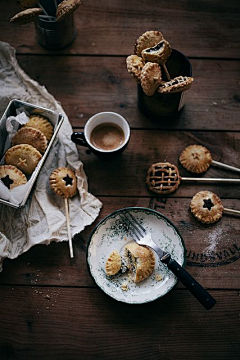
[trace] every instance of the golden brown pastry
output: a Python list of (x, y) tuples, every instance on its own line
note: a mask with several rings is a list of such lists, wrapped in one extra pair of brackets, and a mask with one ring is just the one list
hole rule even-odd
[(179, 160), (183, 167), (184, 167), (189, 171), (193, 173), (200, 173), (204, 172), (208, 169), (212, 162), (212, 158), (211, 154), (207, 148), (203, 146), (199, 145), (190, 145), (184, 149), (180, 155)]
[(8, 149), (6, 153), (5, 154), (5, 163), (8, 165), (13, 165), (20, 169), (22, 172), (28, 175), (31, 175), (40, 160), (41, 160), (42, 156), (40, 152), (37, 149), (30, 145), (26, 144), (19, 144), (21, 145), (16, 145)]
[(37, 129), (43, 133), (46, 137), (49, 142), (53, 134), (54, 130), (53, 126), (49, 120), (45, 117), (41, 115), (31, 115), (29, 116), (29, 120), (25, 125), (24, 123), (23, 127), (32, 127)]
[(141, 54), (144, 61), (147, 62), (155, 62), (161, 65), (165, 64), (165, 63), (170, 55), (171, 55), (171, 47), (169, 43), (165, 40), (163, 39), (157, 44), (151, 47), (144, 49), (143, 49)]
[(190, 208), (192, 213), (197, 219), (203, 223), (207, 223), (208, 224), (213, 223), (217, 221), (222, 217), (224, 208), (220, 199), (217, 195), (209, 191), (200, 191), (193, 197), (190, 204)]
[(12, 145), (27, 144), (31, 145), (36, 148), (36, 149), (42, 153), (44, 153), (47, 147), (47, 139), (45, 135), (39, 130), (35, 128), (31, 127), (27, 126), (29, 127), (23, 127), (20, 129), (18, 131), (14, 136), (12, 140)]
[(178, 168), (174, 165), (170, 163), (166, 162), (167, 163), (156, 163), (150, 166), (149, 170), (148, 170), (146, 179), (146, 183), (149, 189), (150, 190), (158, 194), (169, 194), (175, 191), (178, 187), (180, 183), (180, 178), (178, 170)]
[(0, 167), (0, 179), (8, 189), (12, 190), (14, 188), (20, 185), (27, 183), (27, 179), (25, 175), (17, 168), (15, 166), (9, 165), (3, 165), (1, 166)]
[(141, 73), (145, 63), (144, 62), (141, 57), (140, 57), (136, 55), (131, 55), (127, 57), (126, 62), (128, 72), (138, 81), (140, 82), (140, 79)]
[(152, 96), (160, 85), (162, 79), (161, 70), (159, 65), (155, 63), (147, 62), (144, 66), (141, 73), (140, 79), (142, 88), (145, 94), (149, 96)]
[(140, 36), (136, 41), (135, 46), (135, 54), (141, 57), (142, 52), (144, 49), (152, 47), (159, 43), (163, 38), (162, 32), (150, 30), (152, 31), (147, 31)]
[(65, 19), (70, 14), (78, 8), (81, 3), (81, 0), (63, 0), (58, 6), (56, 14), (56, 17), (57, 21), (61, 21)]
[(171, 81), (163, 82), (162, 82), (158, 90), (159, 93), (173, 93), (182, 92), (188, 90), (191, 86), (192, 83), (194, 79), (192, 77), (182, 76), (182, 75), (170, 80)]
[(106, 273), (106, 274), (110, 276), (115, 275), (121, 270), (121, 268), (122, 262), (121, 257), (118, 251), (116, 250), (109, 255), (109, 256), (106, 262), (106, 267), (105, 265)]
[(42, 9), (38, 8), (31, 8), (22, 11), (18, 13), (10, 19), (10, 22), (20, 24), (25, 24), (34, 21), (34, 20), (38, 15), (42, 13)]
[(126, 264), (128, 268), (131, 273), (133, 280), (136, 283), (140, 282), (149, 277), (152, 273), (154, 269), (155, 265), (155, 258), (153, 253), (152, 250), (147, 247), (139, 245), (135, 243), (131, 243), (125, 246), (125, 254)]
[(50, 186), (51, 188), (56, 194), (65, 198), (69, 198), (73, 196), (77, 193), (77, 182), (76, 177), (74, 173), (71, 169), (63, 167), (59, 167), (52, 172), (50, 176)]

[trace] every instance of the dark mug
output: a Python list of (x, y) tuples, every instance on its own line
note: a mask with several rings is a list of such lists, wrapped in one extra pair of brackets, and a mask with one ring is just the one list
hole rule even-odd
[(102, 112), (94, 115), (86, 122), (83, 132), (76, 132), (72, 133), (71, 138), (72, 141), (77, 144), (88, 148), (92, 152), (96, 155), (104, 159), (109, 159), (114, 158), (118, 155), (123, 152), (125, 148), (126, 148), (130, 138), (130, 127), (127, 121), (119, 114), (112, 112)]
[[(185, 95), (186, 91), (182, 92), (162, 94), (156, 91), (153, 96), (148, 96), (144, 93), (140, 84), (138, 84), (138, 104), (141, 111), (142, 111), (147, 115), (155, 117), (159, 117), (172, 116), (177, 114), (183, 107), (185, 103)], [(191, 64), (185, 55), (178, 51), (172, 48), (172, 52), (166, 63), (166, 66), (171, 78), (174, 78), (181, 75), (191, 77), (192, 75), (192, 69)], [(165, 73), (163, 68), (162, 70), (162, 77), (164, 81), (168, 81)]]

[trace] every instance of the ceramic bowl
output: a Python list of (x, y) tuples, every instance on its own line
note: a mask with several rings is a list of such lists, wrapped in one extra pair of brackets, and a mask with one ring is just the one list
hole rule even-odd
[(185, 246), (181, 235), (176, 227), (169, 219), (160, 213), (151, 209), (139, 207), (131, 207), (118, 210), (110, 214), (100, 221), (93, 231), (90, 237), (87, 250), (87, 261), (90, 273), (98, 286), (108, 295), (118, 301), (133, 304), (140, 304), (153, 301), (167, 294), (177, 283), (177, 279), (173, 273), (161, 262), (155, 253), (155, 268), (151, 276), (143, 281), (137, 284), (129, 280), (128, 273), (111, 276), (107, 276), (105, 269), (106, 260), (113, 250), (117, 250), (121, 253), (125, 245), (134, 241), (130, 234), (128, 233), (128, 229), (119, 216), (120, 213), (127, 210), (140, 222), (145, 229), (151, 233), (153, 241), (163, 249), (171, 254), (172, 258), (176, 260), (180, 265), (184, 266), (185, 260)]

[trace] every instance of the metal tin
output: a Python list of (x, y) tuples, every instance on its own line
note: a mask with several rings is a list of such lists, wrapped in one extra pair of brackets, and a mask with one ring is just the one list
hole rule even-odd
[(62, 49), (70, 45), (74, 40), (76, 36), (76, 28), (74, 24), (74, 17), (72, 12), (71, 14), (63, 20), (58, 22), (56, 21), (49, 21), (39, 17), (36, 18), (34, 24), (35, 22), (36, 37), (39, 44), (46, 48), (51, 50), (55, 50)]
[[(138, 103), (140, 110), (149, 116), (155, 118), (171, 116), (176, 115), (183, 107), (185, 103), (185, 92), (172, 93), (166, 94), (162, 94), (157, 92), (152, 96), (147, 96), (143, 91), (141, 85), (138, 85)], [(181, 75), (186, 76), (192, 76), (192, 69), (191, 64), (185, 55), (178, 51), (172, 48), (172, 52), (166, 64), (169, 73), (172, 79), (173, 78)], [(163, 69), (162, 71), (163, 81), (168, 81), (165, 74)]]
[(24, 108), (29, 114), (36, 114), (43, 115), (49, 118), (50, 122), (51, 117), (56, 115), (57, 119), (56, 124), (53, 124), (54, 128), (54, 132), (52, 137), (45, 152), (42, 157), (37, 167), (28, 181), (30, 184), (22, 201), (20, 204), (15, 204), (0, 198), (0, 203), (16, 208), (20, 208), (25, 205), (29, 195), (40, 171), (47, 157), (53, 143), (64, 120), (64, 116), (59, 113), (57, 113), (49, 109), (38, 106), (25, 102), (15, 99), (13, 99), (8, 105), (0, 121), (0, 154), (1, 164), (3, 162), (5, 143), (8, 137), (8, 134), (6, 128), (6, 121), (9, 116), (17, 116), (16, 110), (20, 108)]

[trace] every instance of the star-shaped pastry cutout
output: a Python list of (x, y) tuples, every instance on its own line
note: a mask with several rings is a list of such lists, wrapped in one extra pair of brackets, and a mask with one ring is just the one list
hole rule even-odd
[(6, 176), (0, 179), (8, 189), (10, 189), (10, 185), (13, 184), (14, 181), (8, 176), (10, 175), (6, 175)]
[(69, 176), (68, 174), (67, 176), (62, 179), (65, 181), (65, 185), (68, 186), (68, 185), (72, 186), (73, 179), (70, 177)]
[(203, 207), (203, 208), (207, 208), (210, 212), (211, 209), (214, 205), (211, 200), (212, 199), (203, 199), (204, 204)]

